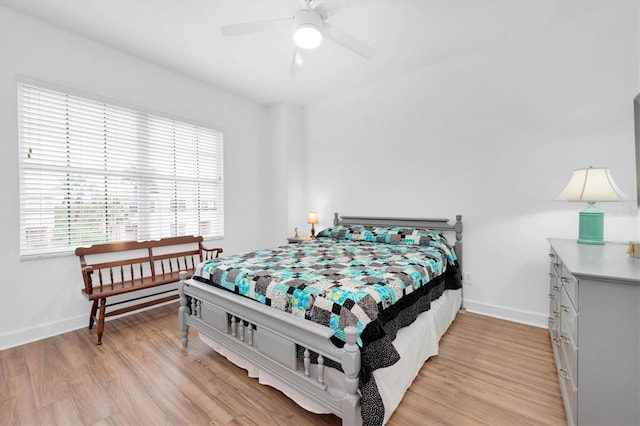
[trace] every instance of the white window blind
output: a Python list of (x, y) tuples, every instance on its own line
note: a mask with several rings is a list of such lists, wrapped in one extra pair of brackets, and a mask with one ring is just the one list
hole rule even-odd
[(219, 131), (26, 84), (19, 82), (20, 206), (21, 256), (71, 251), (77, 246), (125, 240), (144, 240), (183, 235), (201, 235), (214, 238), (223, 237), (224, 226), (223, 183), (223, 134)]

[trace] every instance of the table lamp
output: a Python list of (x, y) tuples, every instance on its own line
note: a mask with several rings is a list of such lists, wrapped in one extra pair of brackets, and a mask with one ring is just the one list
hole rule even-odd
[(608, 168), (598, 168), (590, 167), (583, 169), (575, 169), (569, 182), (561, 193), (554, 199), (560, 201), (587, 202), (587, 207), (579, 213), (579, 232), (578, 243), (585, 244), (604, 245), (603, 234), (604, 213), (595, 206), (595, 202), (604, 202), (621, 201), (627, 198), (615, 183)]
[(307, 223), (311, 224), (311, 238), (315, 238), (315, 231), (314, 224), (315, 224), (319, 223), (317, 213), (315, 212), (309, 212), (308, 219)]

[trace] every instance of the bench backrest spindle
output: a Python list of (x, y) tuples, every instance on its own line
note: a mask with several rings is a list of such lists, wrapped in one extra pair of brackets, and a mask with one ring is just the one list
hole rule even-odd
[(148, 256), (150, 260), (150, 263), (151, 273), (154, 277), (155, 275), (155, 265), (153, 251), (153, 249), (150, 245), (148, 248)]

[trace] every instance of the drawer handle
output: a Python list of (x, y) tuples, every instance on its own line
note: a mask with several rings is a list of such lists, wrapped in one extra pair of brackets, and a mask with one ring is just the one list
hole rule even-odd
[(569, 309), (567, 305), (562, 304), (561, 306), (561, 310), (564, 312), (567, 312), (568, 314), (569, 310)]
[(555, 263), (553, 264), (556, 268), (560, 268), (561, 266), (561, 264), (559, 263)]
[(554, 286), (553, 289), (557, 292), (561, 291), (560, 290), (560, 287), (558, 286)]
[(551, 259), (555, 259), (556, 255), (552, 253), (550, 253), (548, 254)]
[(556, 319), (555, 317), (548, 317), (548, 321), (551, 323), (555, 323)]
[(548, 276), (552, 278), (555, 277), (555, 274), (551, 272), (547, 273), (550, 275)]
[(556, 299), (557, 297), (558, 296), (552, 293), (549, 293), (548, 295), (550, 299)]
[(560, 368), (559, 371), (559, 375), (562, 379), (569, 380), (570, 378), (569, 373), (568, 375), (568, 370), (564, 368)]
[(552, 341), (552, 343), (556, 345), (560, 345), (561, 343), (559, 339), (557, 338), (553, 338)]
[(569, 279), (563, 276), (561, 278), (562, 283), (568, 283), (569, 281)]
[(553, 311), (553, 313), (552, 313), (554, 317), (555, 319), (556, 317), (556, 319), (560, 317), (560, 315), (558, 311)]
[(561, 334), (559, 338), (560, 342), (563, 343), (568, 343), (569, 341), (568, 336)]

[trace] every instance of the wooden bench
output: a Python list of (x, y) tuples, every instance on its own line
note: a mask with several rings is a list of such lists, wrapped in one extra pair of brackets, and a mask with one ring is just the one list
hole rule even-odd
[[(107, 304), (108, 298), (173, 283), (180, 281), (179, 272), (186, 271), (190, 276), (199, 262), (215, 258), (223, 252), (222, 248), (204, 248), (202, 236), (167, 237), (157, 240), (137, 242), (117, 242), (93, 245), (89, 247), (78, 247), (74, 253), (79, 256), (84, 284), (82, 292), (92, 303), (89, 321), (89, 329), (92, 329), (98, 312), (97, 325), (97, 344), (101, 346), (105, 318), (162, 303), (178, 298), (177, 287), (162, 291), (137, 297), (133, 297)], [(146, 298), (146, 301), (107, 312), (106, 308)], [(168, 296), (157, 297), (167, 293), (174, 293)]]

